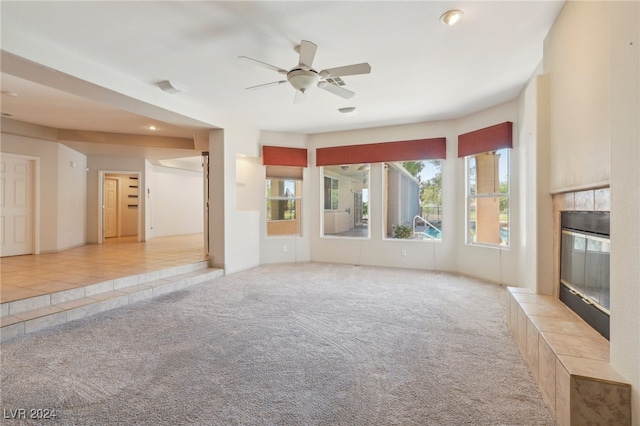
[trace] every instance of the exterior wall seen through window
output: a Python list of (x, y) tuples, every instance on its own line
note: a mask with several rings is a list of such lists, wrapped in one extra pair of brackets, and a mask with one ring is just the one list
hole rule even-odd
[(441, 160), (422, 160), (420, 161), (413, 161), (385, 163), (384, 175), (386, 184), (384, 206), (386, 238), (412, 239), (422, 241), (442, 240), (442, 175)]

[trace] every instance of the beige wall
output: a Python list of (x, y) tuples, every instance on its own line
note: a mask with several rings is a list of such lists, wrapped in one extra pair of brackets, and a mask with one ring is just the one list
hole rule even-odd
[(147, 172), (147, 187), (150, 191), (141, 190), (141, 197), (146, 198), (151, 212), (151, 221), (150, 225), (153, 229), (153, 237), (199, 233), (203, 232), (204, 222), (203, 195), (203, 172), (153, 165)]
[(598, 186), (607, 186), (610, 178), (609, 143), (609, 17), (609, 3), (601, 1), (588, 2), (568, 0), (545, 39), (543, 68), (549, 79), (551, 96), (550, 103), (551, 122), (550, 132), (551, 152), (550, 159), (552, 192), (582, 189)]
[(611, 329), (611, 363), (632, 385), (632, 416), (634, 425), (640, 425), (640, 194), (640, 13), (640, 2), (611, 2), (610, 19), (610, 42), (611, 90), (610, 94), (611, 130), (611, 213), (612, 217), (611, 232), (611, 304), (612, 308)]
[[(518, 194), (520, 208), (518, 214), (523, 231), (519, 243), (521, 247), (518, 260), (518, 285), (532, 289), (541, 294), (552, 294), (554, 282), (552, 274), (553, 256), (553, 235), (543, 230), (551, 230), (553, 223), (551, 206), (549, 160), (549, 97), (548, 76), (544, 75), (534, 75), (519, 98), (519, 143), (522, 151), (519, 159)], [(535, 74), (542, 71), (540, 66)]]

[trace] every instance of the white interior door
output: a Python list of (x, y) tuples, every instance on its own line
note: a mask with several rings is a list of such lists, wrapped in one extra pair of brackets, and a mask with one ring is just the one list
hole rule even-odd
[(24, 255), (33, 253), (33, 224), (34, 212), (33, 161), (25, 159), (2, 155), (0, 163), (1, 174), (0, 191), (0, 256)]
[(105, 178), (104, 185), (104, 238), (117, 237), (118, 235), (118, 213), (117, 207), (118, 193), (118, 179)]

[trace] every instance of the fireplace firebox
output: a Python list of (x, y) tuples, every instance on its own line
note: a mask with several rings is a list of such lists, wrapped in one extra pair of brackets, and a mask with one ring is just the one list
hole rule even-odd
[(567, 211), (561, 213), (561, 223), (560, 300), (564, 303), (607, 339), (609, 339), (610, 297), (610, 212), (579, 212)]

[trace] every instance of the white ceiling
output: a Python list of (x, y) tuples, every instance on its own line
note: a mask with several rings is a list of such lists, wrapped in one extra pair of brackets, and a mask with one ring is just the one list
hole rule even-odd
[[(515, 98), (540, 62), (544, 38), (564, 3), (560, 1), (405, 1), (206, 2), (177, 1), (101, 2), (88, 1), (56, 2), (1, 1), (3, 63), (1, 77), (2, 90), (16, 93), (18, 97), (2, 96), (2, 112), (17, 120), (59, 128), (142, 134), (149, 133), (145, 126), (156, 122), (164, 136), (190, 136), (195, 129), (216, 127), (218, 114), (248, 121), (260, 129), (290, 132), (314, 133), (454, 118)], [(303, 38), (319, 45), (313, 68), (322, 69), (368, 61), (372, 68), (371, 74), (343, 77), (347, 88), (357, 93), (350, 101), (313, 87), (302, 104), (293, 104), (294, 89), (286, 84), (254, 90), (244, 88), (283, 79), (279, 73), (238, 58), (241, 54), (288, 70), (298, 63), (295, 47)], [(72, 95), (60, 79), (41, 77), (58, 60), (66, 70), (77, 70), (73, 78), (90, 81), (92, 89), (77, 89)], [(444, 26), (438, 19), (448, 9), (464, 10), (464, 19), (454, 27)], [(169, 79), (187, 90), (171, 95), (163, 93), (153, 83)], [(34, 68), (42, 65), (39, 73), (25, 72), (6, 57), (26, 59)], [(353, 106), (357, 108), (356, 116), (342, 116), (336, 109)], [(134, 93), (153, 93), (136, 101)], [(188, 111), (199, 111), (197, 118)]]

